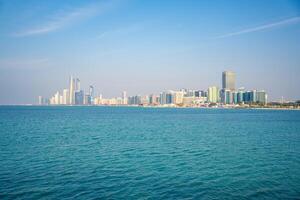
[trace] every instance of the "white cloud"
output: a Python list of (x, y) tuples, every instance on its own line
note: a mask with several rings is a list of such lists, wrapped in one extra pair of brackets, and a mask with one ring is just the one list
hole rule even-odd
[(94, 4), (79, 8), (70, 10), (64, 10), (58, 13), (57, 13), (53, 16), (49, 17), (49, 20), (38, 26), (23, 30), (14, 34), (13, 35), (13, 36), (20, 37), (38, 35), (56, 31), (63, 28), (71, 25), (77, 22), (88, 18), (100, 13), (104, 11), (110, 6), (112, 5), (111, 3), (109, 4)]
[(295, 17), (287, 19), (284, 20), (271, 23), (255, 27), (242, 30), (235, 32), (228, 33), (223, 35), (217, 36), (216, 39), (221, 38), (225, 38), (240, 35), (255, 32), (266, 30), (277, 27), (280, 27), (288, 25), (295, 24), (300, 22), (300, 17)]

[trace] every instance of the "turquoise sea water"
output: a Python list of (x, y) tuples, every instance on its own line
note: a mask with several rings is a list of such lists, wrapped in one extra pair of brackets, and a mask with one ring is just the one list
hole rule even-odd
[(258, 110), (193, 109), (122, 107), (43, 107), (1, 106), (0, 111), (0, 199), (300, 199), (300, 111)]

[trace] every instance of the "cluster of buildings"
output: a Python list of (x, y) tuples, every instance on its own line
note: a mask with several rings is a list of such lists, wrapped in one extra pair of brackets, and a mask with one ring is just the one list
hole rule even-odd
[(265, 91), (263, 90), (246, 90), (243, 87), (236, 89), (236, 75), (234, 72), (228, 71), (224, 71), (222, 74), (222, 88), (220, 89), (216, 86), (209, 87), (207, 96), (208, 98), (208, 102), (213, 103), (220, 103), (224, 105), (237, 104), (253, 104), (251, 103), (266, 104), (267, 102), (267, 95)]
[(162, 92), (158, 94), (128, 96), (125, 90), (120, 97), (112, 98), (103, 98), (102, 95), (95, 96), (94, 90), (94, 86), (89, 86), (87, 94), (82, 90), (80, 84), (80, 80), (71, 76), (70, 79), (69, 88), (64, 90), (60, 93), (58, 90), (50, 99), (46, 99), (40, 96), (39, 97), (39, 104), (42, 105), (140, 105), (145, 106), (184, 107), (197, 107), (220, 106), (231, 106), (255, 104), (264, 105), (267, 103), (267, 93), (263, 90), (246, 90), (243, 88), (236, 89), (236, 73), (229, 71), (224, 71), (222, 74), (222, 88), (213, 85), (206, 90), (197, 90), (183, 89), (175, 91), (171, 90)]
[(38, 97), (39, 105), (91, 105), (94, 101), (93, 96), (94, 98), (94, 88), (93, 86), (89, 86), (88, 93), (84, 93), (84, 90), (81, 89), (80, 79), (79, 78), (75, 78), (71, 76), (70, 78), (69, 87), (68, 89), (63, 89), (63, 91), (61, 92), (57, 91), (53, 96), (48, 99), (44, 98), (41, 96)]

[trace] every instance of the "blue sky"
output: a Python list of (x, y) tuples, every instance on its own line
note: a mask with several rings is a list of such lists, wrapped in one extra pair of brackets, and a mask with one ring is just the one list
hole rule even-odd
[(232, 70), (237, 73), (237, 86), (249, 89), (266, 89), (271, 100), (278, 100), (282, 96), (286, 99), (300, 99), (300, 1), (277, 0), (255, 1), (228, 1), (214, 0), (210, 1), (140, 0), (85, 1), (65, 0), (40, 1), (36, 0), (0, 0), (0, 104), (34, 103), (38, 95), (49, 96), (57, 91), (68, 87), (68, 79), (71, 74), (80, 78), (84, 89), (93, 84), (97, 92), (107, 97), (120, 96), (121, 91), (126, 90), (130, 95), (156, 93), (163, 90), (184, 88), (197, 89), (205, 89), (212, 85), (221, 86), (221, 71)]

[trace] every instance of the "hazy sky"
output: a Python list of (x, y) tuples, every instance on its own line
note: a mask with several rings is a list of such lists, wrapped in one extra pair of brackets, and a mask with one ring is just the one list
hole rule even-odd
[(249, 89), (265, 89), (273, 101), (282, 97), (286, 99), (300, 99), (300, 1), (276, 0), (221, 1), (213, 0), (202, 1), (182, 0), (132, 0), (116, 1), (34, 0), (0, 0), (0, 104), (36, 103), (38, 95), (48, 97), (68, 86), (69, 76), (73, 75), (80, 78), (82, 87), (86, 89), (90, 84), (94, 85), (97, 94), (102, 93), (104, 97), (120, 96), (123, 90), (127, 90), (128, 95), (154, 93), (164, 90), (185, 88), (196, 89), (206, 89), (211, 85), (221, 86), (221, 74), (223, 70), (234, 70), (237, 75), (237, 86)]

